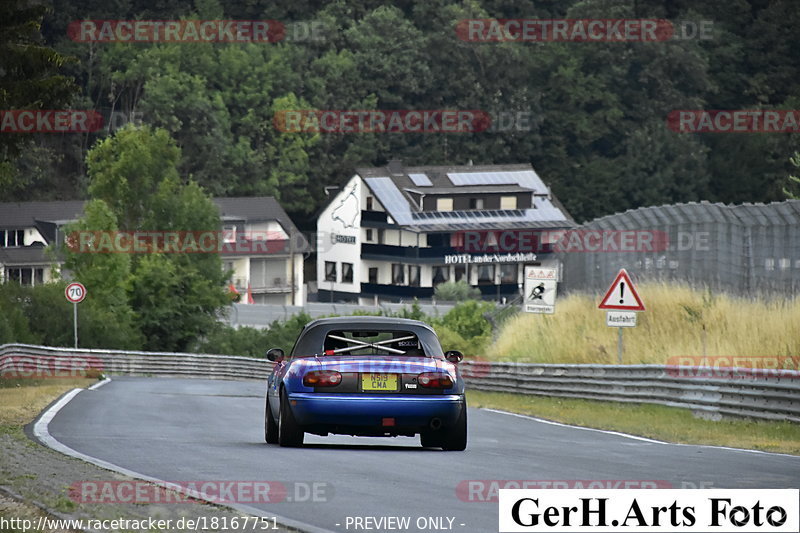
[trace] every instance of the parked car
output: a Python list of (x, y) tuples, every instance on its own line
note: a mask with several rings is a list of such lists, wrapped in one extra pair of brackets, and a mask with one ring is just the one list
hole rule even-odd
[(320, 435), (337, 434), (360, 436), (420, 436), (423, 447), (437, 447), (447, 450), (465, 450), (467, 441), (467, 412), (463, 380), (456, 365), (464, 357), (457, 350), (444, 353), (433, 329), (423, 322), (406, 319), (356, 316), (318, 319), (307, 324), (299, 335), (289, 357), (279, 348), (269, 349), (267, 358), (276, 363), (267, 383), (265, 418), (265, 439), (267, 443), (294, 446), (302, 446), (305, 432)]

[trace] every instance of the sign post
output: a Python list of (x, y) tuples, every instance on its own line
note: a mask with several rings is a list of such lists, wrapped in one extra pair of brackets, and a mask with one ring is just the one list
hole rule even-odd
[(73, 320), (74, 342), (74, 348), (78, 349), (78, 323), (77, 304), (83, 301), (87, 293), (85, 286), (78, 282), (72, 282), (66, 287), (65, 292), (66, 299), (73, 304)]
[(622, 268), (619, 272), (597, 308), (607, 310), (607, 327), (618, 327), (618, 361), (621, 365), (623, 359), (623, 327), (636, 327), (637, 317), (636, 312), (645, 310), (644, 305), (626, 270)]
[(557, 285), (558, 271), (557, 267), (547, 267), (533, 266), (527, 265), (524, 270), (523, 305), (524, 312), (547, 314), (553, 314), (555, 309), (555, 304)]

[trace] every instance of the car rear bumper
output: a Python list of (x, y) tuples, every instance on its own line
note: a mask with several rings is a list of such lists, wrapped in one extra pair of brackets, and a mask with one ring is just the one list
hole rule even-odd
[(443, 426), (450, 426), (455, 424), (462, 410), (464, 399), (463, 395), (444, 395), (440, 396), (426, 395), (415, 396), (411, 395), (339, 394), (309, 393), (290, 393), (289, 398), (292, 411), (298, 424), (302, 426), (328, 426), (371, 427), (378, 428), (385, 427), (384, 418), (394, 418), (394, 426), (386, 427), (387, 431), (403, 429), (416, 429), (428, 427), (435, 418)]

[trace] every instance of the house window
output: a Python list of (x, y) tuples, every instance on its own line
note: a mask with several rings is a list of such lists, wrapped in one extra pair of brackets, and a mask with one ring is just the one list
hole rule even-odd
[(368, 270), (368, 282), (371, 284), (377, 284), (378, 282), (378, 268), (376, 267), (370, 267)]
[(455, 281), (460, 281), (464, 280), (467, 281), (467, 269), (466, 265), (456, 265), (454, 268), (454, 275)]
[(346, 263), (342, 262), (342, 283), (353, 283), (353, 263)]
[(365, 239), (367, 242), (371, 242), (373, 239), (373, 230), (371, 229), (366, 229), (366, 235)]
[(495, 269), (494, 265), (478, 265), (478, 284), (494, 284), (494, 279)]
[(482, 198), (470, 198), (469, 203), (469, 205), (470, 209), (477, 210), (484, 209), (484, 199)]
[(442, 198), (436, 198), (436, 211), (453, 211), (453, 199), (448, 197), (444, 197)]
[(13, 247), (24, 246), (24, 230), (9, 230), (5, 231), (0, 231), (0, 247)]
[(223, 227), (223, 241), (226, 243), (232, 243), (236, 242), (236, 225), (227, 225)]
[(373, 204), (374, 200), (372, 196), (367, 196), (366, 199), (366, 211), (370, 211), (374, 210), (374, 206)]
[(378, 244), (385, 244), (385, 230), (383, 229), (379, 229), (378, 232)]
[(517, 283), (517, 264), (501, 264), (500, 269), (501, 283)]
[(433, 266), (433, 283), (434, 285), (448, 281), (448, 266)]
[(405, 283), (404, 269), (402, 264), (392, 264), (392, 280), (393, 284), (398, 285), (404, 285)]
[(44, 283), (44, 268), (24, 267), (19, 268), (5, 268), (5, 279), (11, 281), (27, 286), (39, 285)]
[(416, 265), (408, 265), (409, 282), (409, 286), (418, 287), (420, 286), (420, 266)]
[(517, 209), (517, 196), (501, 196), (500, 203), (500, 209), (504, 210), (508, 210)]
[(325, 261), (325, 281), (336, 282), (337, 278), (336, 262)]

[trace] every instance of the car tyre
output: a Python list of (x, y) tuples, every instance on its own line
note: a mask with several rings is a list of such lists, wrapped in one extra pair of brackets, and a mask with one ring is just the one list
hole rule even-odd
[(281, 447), (297, 447), (303, 445), (304, 433), (297, 423), (290, 407), (287, 393), (285, 389), (281, 391), (280, 415), (278, 422), (278, 442)]
[(442, 440), (441, 436), (437, 434), (438, 432), (431, 430), (427, 430), (420, 433), (420, 440), (422, 447), (431, 448), (438, 448), (442, 447)]
[(443, 436), (441, 444), (442, 449), (448, 451), (462, 451), (466, 449), (467, 443), (467, 410), (466, 401), (463, 402), (461, 412), (455, 425)]
[(269, 395), (267, 394), (265, 405), (265, 441), (269, 444), (276, 444), (279, 442), (278, 437), (278, 427), (271, 410), (269, 403)]

